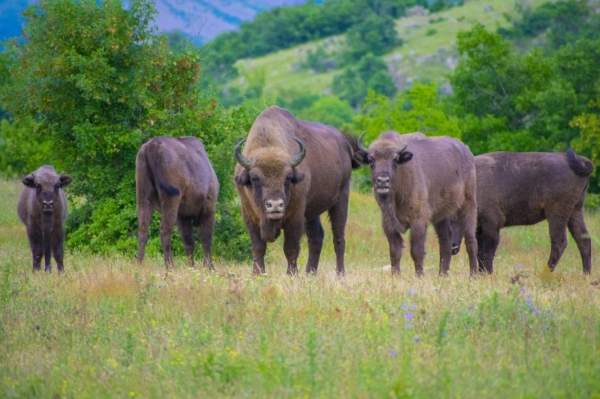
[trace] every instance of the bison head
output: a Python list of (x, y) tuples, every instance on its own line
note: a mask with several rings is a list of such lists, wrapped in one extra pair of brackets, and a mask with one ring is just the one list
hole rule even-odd
[(406, 146), (400, 149), (392, 145), (378, 145), (377, 143), (368, 150), (361, 146), (360, 154), (363, 163), (370, 165), (372, 173), (372, 181), (375, 192), (380, 195), (387, 195), (391, 189), (392, 180), (397, 168), (401, 165), (411, 160), (414, 156), (411, 152), (406, 150)]
[(302, 181), (305, 176), (295, 168), (301, 163), (305, 156), (305, 148), (303, 142), (295, 138), (293, 139), (299, 144), (299, 151), (291, 157), (285, 150), (271, 147), (255, 149), (252, 153), (252, 159), (248, 159), (242, 154), (241, 147), (245, 140), (240, 141), (235, 148), (235, 157), (244, 170), (234, 178), (237, 185), (247, 187), (252, 193), (256, 207), (261, 210), (261, 222), (265, 219), (272, 221), (281, 221), (284, 217), (290, 198), (290, 191), (292, 186)]
[(33, 174), (33, 173), (23, 178), (22, 183), (26, 186), (36, 190), (36, 195), (35, 197), (41, 207), (42, 211), (46, 214), (51, 214), (54, 210), (54, 204), (57, 202), (60, 189), (66, 186), (71, 182), (71, 178), (65, 174), (58, 175), (54, 173), (47, 173)]

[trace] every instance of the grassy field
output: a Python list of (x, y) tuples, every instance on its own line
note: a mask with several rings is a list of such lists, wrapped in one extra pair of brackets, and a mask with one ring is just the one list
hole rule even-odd
[[(0, 398), (171, 397), (392, 397), (403, 398), (600, 397), (600, 265), (596, 261), (591, 277), (583, 277), (578, 253), (572, 240), (555, 274), (543, 272), (549, 248), (545, 222), (530, 228), (506, 229), (493, 276), (469, 278), (465, 254), (454, 258), (449, 278), (437, 277), (437, 249), (430, 230), (425, 278), (417, 279), (408, 255), (402, 261), (403, 274), (396, 279), (383, 269), (387, 262), (387, 245), (379, 226), (379, 213), (370, 195), (352, 194), (347, 249), (347, 277), (336, 279), (329, 230), (318, 277), (286, 277), (280, 243), (270, 246), (267, 277), (251, 277), (249, 264), (217, 263), (215, 273), (185, 267), (183, 259), (165, 281), (161, 260), (153, 258), (140, 267), (128, 256), (107, 258), (67, 252), (64, 275), (32, 273), (25, 232), (14, 214), (19, 184), (0, 181)], [(600, 215), (587, 215), (596, 259), (599, 253)]]
[[(398, 85), (403, 87), (415, 80), (431, 81), (441, 84), (447, 81), (447, 76), (456, 62), (456, 33), (469, 29), (478, 22), (493, 30), (510, 25), (506, 16), (513, 18), (517, 16), (515, 5), (518, 3), (536, 7), (550, 0), (515, 1), (511, 0), (468, 0), (464, 5), (426, 16), (415, 16), (399, 18), (396, 22), (396, 29), (403, 42), (402, 46), (392, 50), (384, 57)], [(273, 98), (285, 91), (289, 92), (323, 94), (330, 94), (333, 78), (342, 70), (336, 69), (323, 73), (316, 73), (300, 67), (308, 52), (321, 46), (331, 53), (339, 52), (345, 44), (345, 36), (341, 35), (311, 42), (256, 58), (237, 61), (236, 66), (242, 76), (233, 85), (244, 86), (247, 76), (257, 73), (264, 73), (265, 80), (264, 95), (268, 98)]]

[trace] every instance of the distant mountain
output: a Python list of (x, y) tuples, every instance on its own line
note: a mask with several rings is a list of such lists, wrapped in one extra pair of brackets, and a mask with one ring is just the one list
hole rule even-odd
[(156, 0), (156, 7), (158, 11), (157, 23), (160, 31), (180, 31), (186, 34), (196, 42), (206, 42), (222, 32), (236, 29), (242, 23), (253, 19), (257, 13), (277, 7), (302, 3), (306, 0), (176, 0), (172, 1), (166, 0)]
[[(241, 23), (251, 20), (260, 12), (277, 7), (304, 3), (306, 0), (171, 0), (155, 0), (158, 13), (156, 22), (160, 31), (165, 32), (178, 31), (184, 33), (197, 43), (206, 42), (222, 32), (236, 29)], [(23, 24), (22, 11), (36, 0), (0, 0), (0, 40), (19, 35)]]

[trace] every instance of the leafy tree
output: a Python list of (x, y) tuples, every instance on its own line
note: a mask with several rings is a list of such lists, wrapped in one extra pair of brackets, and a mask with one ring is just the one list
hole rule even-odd
[(372, 53), (376, 55), (381, 55), (400, 43), (395, 28), (395, 20), (390, 16), (385, 14), (381, 15), (371, 12), (358, 23), (348, 30), (346, 37), (346, 43), (347, 49), (344, 55), (345, 62), (349, 64), (359, 59), (368, 53)]
[[(135, 209), (135, 156), (140, 145), (154, 135), (197, 135), (204, 141), (221, 183), (221, 189), (217, 229), (217, 249), (224, 256), (242, 256), (247, 243), (238, 212), (234, 212), (235, 195), (230, 176), (233, 165), (231, 150), (234, 141), (248, 128), (251, 116), (244, 111), (233, 110), (229, 113), (198, 91), (199, 63), (196, 53), (184, 51), (174, 55), (165, 38), (155, 35), (152, 29), (153, 3), (148, 0), (131, 1), (127, 8), (118, 0), (99, 2), (92, 0), (41, 1), (27, 10), (25, 31), (28, 41), (12, 44), (9, 50), (8, 78), (0, 88), (0, 105), (14, 118), (10, 125), (2, 124), (0, 144), (16, 150), (17, 159), (22, 157), (20, 164), (13, 160), (15, 171), (22, 173), (31, 169), (32, 155), (36, 149), (45, 154), (44, 161), (70, 173), (74, 179), (69, 191), (82, 199), (76, 203), (69, 225), (71, 244), (100, 251), (115, 249), (132, 251), (135, 245), (136, 218)], [(155, 238), (149, 249), (159, 246)]]
[(369, 90), (388, 96), (393, 95), (396, 90), (395, 85), (388, 71), (385, 63), (382, 59), (371, 54), (367, 54), (356, 63), (356, 65), (346, 67), (342, 73), (334, 78), (333, 85), (333, 92), (340, 98), (348, 102), (354, 107), (358, 107), (362, 102), (366, 96)]
[(335, 68), (336, 64), (331, 54), (328, 53), (323, 46), (319, 46), (314, 50), (308, 50), (305, 60), (302, 65), (303, 67), (311, 70), (317, 73), (322, 73), (334, 68)]
[(298, 116), (305, 119), (317, 121), (334, 126), (341, 129), (345, 125), (351, 121), (354, 113), (352, 107), (346, 102), (335, 96), (323, 96), (318, 99), (309, 106), (298, 113)]
[(354, 130), (366, 133), (366, 140), (375, 139), (379, 133), (388, 130), (393, 130), (402, 133), (419, 131), (429, 135), (447, 135), (460, 138), (461, 134), (459, 119), (453, 116), (448, 115), (434, 85), (417, 83), (407, 91), (400, 93), (393, 99), (371, 92), (366, 99), (361, 113), (354, 118), (353, 125)]
[(500, 33), (509, 38), (513, 39), (520, 39), (534, 37), (547, 32), (548, 42), (552, 47), (557, 48), (571, 41), (583, 31), (587, 29), (587, 25), (591, 14), (586, 0), (564, 0), (566, 1), (548, 2), (534, 9), (526, 7), (521, 9), (521, 17), (510, 29), (501, 29)]

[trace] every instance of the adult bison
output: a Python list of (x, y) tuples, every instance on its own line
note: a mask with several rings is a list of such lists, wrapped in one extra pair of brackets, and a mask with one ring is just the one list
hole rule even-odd
[(52, 166), (44, 165), (32, 173), (24, 177), (22, 181), (25, 187), (21, 193), (18, 204), (18, 214), (21, 221), (25, 224), (33, 259), (33, 271), (40, 270), (42, 255), (45, 259), (45, 272), (51, 272), (51, 255), (53, 254), (59, 272), (63, 272), (64, 240), (64, 224), (67, 214), (67, 203), (63, 189), (71, 182), (71, 178), (65, 174), (58, 175)]
[(156, 137), (143, 144), (136, 157), (136, 194), (138, 217), (138, 235), (139, 245), (137, 258), (140, 262), (144, 259), (145, 248), (148, 238), (148, 230), (153, 210), (157, 210), (161, 213), (160, 236), (166, 267), (172, 266), (171, 236), (174, 225), (178, 223), (186, 253), (192, 266), (194, 249), (193, 227), (198, 225), (204, 252), (203, 264), (212, 270), (211, 247), (219, 185), (217, 178), (201, 141), (194, 137)]
[(455, 218), (465, 232), (471, 274), (475, 273), (477, 265), (477, 245), (475, 237), (476, 219), (476, 181), (474, 158), (468, 147), (459, 141), (449, 137), (438, 137), (430, 138), (420, 133), (405, 134), (401, 135), (395, 132), (384, 132), (366, 149), (361, 150), (362, 161), (371, 166), (375, 198), (382, 212), (383, 229), (388, 240), (392, 272), (399, 273), (403, 242), (402, 235), (409, 227), (411, 231), (411, 253), (417, 275), (422, 275), (425, 250), (425, 237), (428, 223), (433, 223), (438, 237), (440, 250), (439, 274), (447, 274), (451, 257), (451, 219)]
[[(493, 261), (500, 239), (500, 228), (518, 225), (531, 225), (546, 219), (548, 220), (551, 243), (551, 252), (547, 263), (550, 270), (554, 270), (567, 244), (565, 231), (567, 227), (577, 244), (582, 260), (584, 273), (591, 273), (591, 241), (584, 221), (583, 206), (585, 195), (593, 165), (587, 158), (576, 155), (570, 148), (566, 153), (516, 152), (499, 152), (484, 154), (475, 157), (477, 173), (478, 221), (477, 233), (479, 266), (481, 271), (493, 272)], [(462, 233), (458, 225), (453, 231), (453, 245), (457, 253), (462, 237)]]
[(241, 141), (235, 148), (235, 154), (238, 164), (235, 171), (235, 179), (242, 206), (242, 212), (252, 243), (254, 273), (265, 273), (264, 259), (267, 242), (273, 242), (284, 230), (284, 252), (288, 262), (287, 273), (297, 274), (297, 260), (300, 248), (300, 240), (305, 230), (308, 238), (309, 254), (306, 269), (307, 273), (316, 273), (323, 241), (324, 234), (320, 219), (321, 214), (328, 210), (332, 227), (338, 274), (344, 274), (345, 228), (352, 166), (358, 167), (353, 158), (356, 141), (329, 126), (295, 119), (288, 111), (277, 107), (269, 107), (256, 118), (246, 139)]

